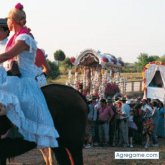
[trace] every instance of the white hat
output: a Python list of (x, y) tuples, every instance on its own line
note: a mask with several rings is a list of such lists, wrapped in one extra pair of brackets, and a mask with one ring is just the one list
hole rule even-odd
[(128, 100), (127, 99), (126, 104), (131, 104), (131, 100)]

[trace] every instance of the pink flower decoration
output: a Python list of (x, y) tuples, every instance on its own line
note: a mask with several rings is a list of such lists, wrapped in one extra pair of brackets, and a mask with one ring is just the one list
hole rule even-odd
[(19, 10), (23, 10), (23, 5), (21, 3), (17, 3), (15, 6), (15, 8)]
[(113, 83), (107, 83), (105, 87), (104, 93), (106, 97), (111, 96), (112, 98), (115, 94), (120, 92), (119, 86), (117, 84)]
[(108, 62), (109, 61), (108, 58), (104, 57), (102, 59), (103, 62)]
[(75, 57), (71, 57), (70, 60), (71, 63), (73, 64), (75, 61)]

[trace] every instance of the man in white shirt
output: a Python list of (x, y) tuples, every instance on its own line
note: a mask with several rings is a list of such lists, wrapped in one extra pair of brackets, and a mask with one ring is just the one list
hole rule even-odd
[(126, 98), (123, 98), (119, 100), (123, 103), (122, 104), (120, 116), (119, 129), (120, 134), (119, 137), (119, 145), (122, 145), (123, 143), (123, 147), (127, 147), (129, 143), (128, 142), (128, 120), (130, 112), (130, 107), (127, 103), (126, 105)]

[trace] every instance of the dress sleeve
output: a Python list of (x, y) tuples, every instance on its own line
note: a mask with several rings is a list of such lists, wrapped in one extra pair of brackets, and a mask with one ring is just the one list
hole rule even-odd
[(16, 41), (21, 40), (25, 42), (29, 47), (29, 52), (32, 53), (32, 52), (37, 50), (36, 42), (30, 35), (26, 34), (21, 34), (17, 36)]

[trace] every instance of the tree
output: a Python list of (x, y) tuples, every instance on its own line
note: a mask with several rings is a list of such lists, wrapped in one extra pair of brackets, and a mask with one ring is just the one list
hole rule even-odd
[(54, 59), (59, 62), (60, 61), (64, 61), (65, 57), (65, 53), (61, 50), (57, 50), (54, 54)]
[(156, 55), (154, 56), (149, 56), (148, 59), (149, 62), (156, 61), (160, 61), (160, 57)]
[(46, 60), (48, 61), (48, 64), (50, 68), (49, 72), (47, 76), (49, 78), (53, 79), (57, 77), (60, 73), (59, 68), (56, 64), (55, 62), (51, 62), (50, 60)]
[(163, 62), (165, 62), (165, 55), (164, 55), (160, 57), (160, 61)]
[(61, 73), (62, 71), (62, 74), (67, 74), (68, 73), (68, 69), (70, 69), (74, 66), (73, 65), (71, 62), (69, 57), (66, 57), (64, 61), (60, 62), (60, 64), (59, 69)]
[(137, 72), (136, 67), (134, 63), (124, 63), (124, 68), (123, 66), (122, 72), (128, 73), (133, 72)]
[(147, 56), (149, 55), (145, 53), (141, 53), (137, 58), (138, 60), (139, 61), (135, 63), (135, 65), (138, 71), (142, 71), (142, 70), (146, 64), (148, 64), (150, 62), (155, 61), (159, 61), (160, 59), (160, 57), (156, 55), (152, 56)]
[(144, 53), (139, 53), (141, 54), (137, 57), (138, 61), (138, 62), (135, 63), (135, 64), (137, 68), (137, 70), (142, 71), (142, 70), (147, 63), (149, 62), (148, 59), (148, 54)]
[(66, 68), (72, 68), (73, 64), (71, 62), (69, 57), (66, 57), (64, 61), (64, 64)]

